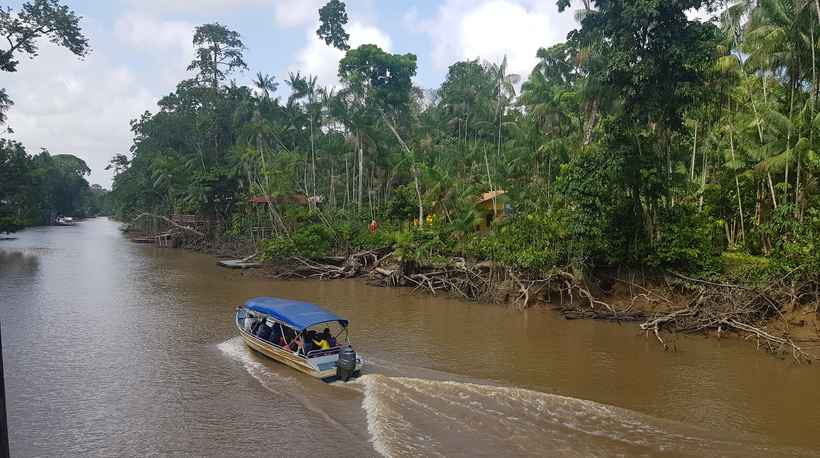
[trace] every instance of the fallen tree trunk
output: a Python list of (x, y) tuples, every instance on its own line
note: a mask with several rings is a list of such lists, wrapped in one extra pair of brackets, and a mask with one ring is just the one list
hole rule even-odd
[(187, 226), (183, 226), (175, 222), (168, 218), (163, 216), (150, 213), (142, 213), (136, 217), (132, 220), (131, 224), (133, 224), (137, 221), (143, 218), (153, 218), (161, 220), (174, 227), (197, 235), (201, 237), (205, 237), (205, 234), (192, 228)]

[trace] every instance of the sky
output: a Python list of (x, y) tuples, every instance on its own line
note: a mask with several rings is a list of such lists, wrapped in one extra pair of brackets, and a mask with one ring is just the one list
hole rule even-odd
[[(145, 111), (155, 111), (157, 100), (173, 91), (178, 81), (194, 76), (185, 70), (193, 57), (192, 37), (195, 26), (216, 21), (240, 33), (247, 48), (244, 56), (250, 70), (233, 76), (239, 84), (249, 84), (257, 72), (272, 74), (282, 83), (290, 72), (317, 75), (320, 86), (338, 85), (336, 72), (342, 53), (325, 45), (314, 33), (318, 25), (318, 10), (327, 0), (61, 0), (82, 17), (81, 25), (93, 49), (84, 60), (47, 42), (42, 43), (39, 55), (33, 61), (23, 57), (16, 73), (0, 73), (0, 87), (5, 87), (14, 103), (8, 114), (8, 125), (14, 132), (11, 137), (23, 143), (31, 154), (46, 148), (53, 154), (70, 153), (84, 159), (92, 170), (89, 181), (110, 189), (112, 174), (104, 169), (113, 154), (128, 153), (133, 140), (129, 122)], [(536, 50), (564, 40), (568, 32), (576, 27), (572, 9), (559, 14), (554, 0), (346, 0), (349, 19), (347, 30), (353, 47), (371, 42), (392, 53), (415, 53), (419, 59), (415, 84), (423, 88), (437, 88), (445, 78), (449, 66), (460, 60), (479, 58), (498, 63), (506, 54), (509, 72), (527, 76), (536, 62)], [(16, 10), (23, 1), (12, 0), (9, 5)], [(278, 96), (285, 95), (285, 84), (280, 84)]]

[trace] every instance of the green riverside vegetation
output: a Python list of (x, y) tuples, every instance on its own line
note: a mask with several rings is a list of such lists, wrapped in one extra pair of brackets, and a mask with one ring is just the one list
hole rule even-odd
[[(340, 87), (320, 87), (315, 77), (296, 72), (282, 83), (260, 71), (251, 86), (237, 85), (231, 78), (239, 71), (248, 71), (241, 34), (217, 23), (201, 25), (194, 32), (195, 59), (188, 68), (191, 76), (160, 100), (156, 109), (132, 120), (134, 142), (130, 154), (117, 154), (110, 163), (116, 174), (111, 196), (115, 214), (124, 220), (141, 213), (198, 215), (215, 221), (212, 238), (249, 239), (255, 229), (265, 228), (261, 249), (270, 260), (295, 255), (317, 257), (391, 245), (405, 261), (434, 264), (456, 257), (492, 261), (521, 271), (540, 272), (556, 268), (602, 269), (616, 266), (657, 271), (672, 270), (703, 278), (722, 274), (748, 282), (787, 274), (813, 281), (820, 263), (816, 245), (820, 239), (820, 165), (815, 136), (820, 135), (817, 63), (820, 9), (819, 0), (765, 0), (727, 4), (703, 0), (585, 0), (576, 15), (580, 23), (564, 42), (538, 50), (538, 63), (529, 75), (510, 74), (505, 60), (453, 62), (441, 87), (430, 91), (413, 85), (418, 63), (414, 54), (390, 54), (373, 45), (349, 47), (345, 3), (333, 0), (319, 10), (319, 38), (346, 53), (338, 68)], [(711, 21), (694, 19), (691, 13), (698, 10), (714, 17)], [(556, 9), (569, 9), (569, 0), (559, 0)], [(379, 224), (373, 235), (367, 227), (373, 219)], [(479, 204), (484, 192), (497, 195)]]

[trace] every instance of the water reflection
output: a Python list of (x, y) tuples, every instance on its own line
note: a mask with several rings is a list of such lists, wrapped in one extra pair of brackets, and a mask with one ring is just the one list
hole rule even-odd
[(18, 274), (25, 273), (30, 274), (36, 272), (39, 266), (39, 260), (37, 255), (16, 251), (4, 251), (0, 245), (0, 274)]

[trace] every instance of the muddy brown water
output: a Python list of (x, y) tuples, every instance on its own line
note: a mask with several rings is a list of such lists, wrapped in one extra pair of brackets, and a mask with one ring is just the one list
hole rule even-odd
[[(96, 218), (71, 227), (32, 228), (17, 234), (17, 240), (0, 241), (0, 308), (12, 456), (132, 456), (152, 454), (182, 456), (628, 456), (820, 456), (820, 367), (800, 366), (765, 355), (746, 342), (677, 336), (677, 352), (664, 352), (655, 341), (636, 332), (636, 325), (564, 320), (551, 311), (518, 312), (502, 307), (413, 294), (406, 290), (373, 288), (360, 281), (269, 282), (217, 267), (211, 256), (130, 243), (121, 236), (115, 222)], [(236, 337), (231, 311), (248, 297), (271, 295), (316, 302), (350, 319), (353, 344), (367, 361), (364, 377), (346, 385), (326, 385), (253, 353)]]

